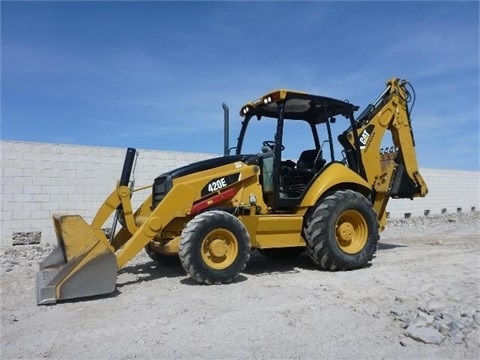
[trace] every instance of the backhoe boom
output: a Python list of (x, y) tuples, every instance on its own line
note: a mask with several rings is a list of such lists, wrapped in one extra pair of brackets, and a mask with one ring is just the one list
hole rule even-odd
[[(410, 198), (426, 196), (428, 189), (419, 171), (415, 150), (415, 145), (408, 106), (411, 95), (405, 87), (409, 84), (404, 80), (400, 80), (392, 77), (387, 83), (386, 88), (373, 104), (369, 105), (357, 120), (356, 137), (351, 131), (345, 134), (351, 146), (360, 154), (367, 182), (372, 185), (372, 195), (373, 206), (377, 214), (380, 228), (384, 228), (386, 221), (386, 207), (390, 198)], [(389, 131), (394, 145), (381, 149), (383, 139)], [(359, 138), (357, 143), (354, 139)]]

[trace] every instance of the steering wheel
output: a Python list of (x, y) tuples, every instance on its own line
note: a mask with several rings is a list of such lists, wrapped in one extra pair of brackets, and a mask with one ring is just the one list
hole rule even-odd
[[(267, 146), (268, 147), (272, 150), (273, 150), (275, 146), (275, 142), (273, 141), (263, 141), (263, 146)], [(282, 151), (286, 148), (285, 147), (283, 144), (281, 147), (281, 151)]]

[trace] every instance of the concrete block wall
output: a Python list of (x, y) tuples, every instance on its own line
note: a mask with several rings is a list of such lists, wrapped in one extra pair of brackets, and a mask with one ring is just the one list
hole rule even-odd
[[(87, 221), (91, 221), (96, 211), (113, 189), (120, 176), (125, 155), (126, 148), (117, 148), (9, 141), (0, 141), (1, 155), (1, 172), (0, 185), (2, 197), (0, 206), (1, 238), (0, 245), (11, 245), (13, 241), (13, 234), (21, 232), (41, 232), (41, 241), (52, 243), (56, 241), (52, 224), (51, 215), (57, 212), (82, 215)], [(430, 169), (421, 169), (421, 173), (429, 187), (429, 194), (426, 198), (411, 200), (391, 200), (387, 209), (391, 218), (402, 218), (409, 214), (413, 216), (423, 216), (427, 210), (430, 215), (445, 213), (456, 213), (460, 208), (462, 212), (480, 209), (479, 188), (480, 172)], [(220, 155), (216, 154), (186, 153), (145, 150), (139, 149), (135, 175), (135, 187), (150, 185), (155, 177), (164, 172), (189, 163)], [(134, 194), (132, 201), (134, 206), (138, 206), (147, 195), (142, 191)]]
[(441, 214), (449, 214), (461, 212), (480, 211), (480, 172), (421, 168), (420, 172), (422, 176), (427, 184), (429, 192), (425, 198), (405, 199), (390, 199), (387, 209), (390, 218), (402, 218), (412, 216), (436, 215)]
[[(53, 213), (81, 214), (88, 222), (92, 220), (97, 210), (109, 194), (114, 190), (117, 181), (120, 177), (127, 148), (117, 148), (9, 141), (1, 141), (1, 177), (0, 184), (2, 196), (0, 212), (1, 232), (1, 245), (12, 245), (13, 234), (20, 232), (41, 232), (41, 241), (51, 243), (56, 241), (51, 218)], [(151, 185), (154, 178), (164, 172), (186, 164), (219, 155), (215, 154), (189, 153), (143, 150), (139, 149), (135, 174), (135, 187)], [(132, 206), (138, 207), (151, 190), (147, 189), (134, 194), (132, 198)]]

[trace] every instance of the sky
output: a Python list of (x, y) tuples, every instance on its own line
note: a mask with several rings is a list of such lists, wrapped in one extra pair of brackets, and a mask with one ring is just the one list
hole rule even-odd
[[(233, 2), (74, 2), (17, 2), (1, 1), (1, 139), (42, 142), (219, 154), (223, 153), (223, 102), (230, 107), (230, 146), (236, 141), (241, 119), (238, 113), (241, 106), (276, 88), (288, 88), (349, 101), (360, 106), (360, 112), (384, 90), (386, 81), (393, 77), (407, 79), (415, 88), (416, 100), (412, 116), (419, 167), (479, 171), (479, 2), (397, 1)], [(265, 140), (271, 140), (271, 134), (265, 134)]]

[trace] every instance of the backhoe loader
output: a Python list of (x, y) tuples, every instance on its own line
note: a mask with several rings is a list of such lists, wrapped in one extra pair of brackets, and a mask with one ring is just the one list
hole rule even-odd
[[(427, 187), (419, 172), (410, 115), (414, 100), (414, 90), (407, 81), (392, 77), (386, 84), (386, 90), (355, 119), (354, 113), (360, 108), (346, 101), (290, 90), (274, 90), (240, 108), (242, 120), (236, 147), (227, 150), (224, 156), (193, 163), (159, 175), (153, 182), (150, 194), (136, 210), (132, 210), (131, 197), (134, 191), (129, 180), (138, 151), (128, 148), (119, 184), (103, 203), (89, 225), (81, 216), (53, 214), (53, 220), (59, 246), (40, 264), (36, 280), (37, 304), (51, 304), (63, 300), (110, 293), (116, 289), (116, 273), (143, 249), (157, 262), (178, 259), (191, 278), (202, 284), (222, 284), (232, 282), (244, 269), (254, 249), (267, 256), (295, 256), (305, 251), (318, 267), (330, 271), (352, 270), (364, 267), (371, 261), (376, 250), (380, 232), (384, 229), (387, 219), (386, 207), (390, 198), (405, 198), (424, 197), (427, 193)], [(108, 235), (101, 228), (114, 215), (113, 227)]]

